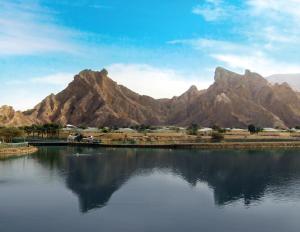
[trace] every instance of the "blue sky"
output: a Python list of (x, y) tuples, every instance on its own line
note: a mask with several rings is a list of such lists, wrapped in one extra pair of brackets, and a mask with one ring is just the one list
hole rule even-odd
[(8, 104), (22, 110), (30, 108), (52, 92), (56, 93), (64, 88), (74, 75), (83, 69), (100, 70), (104, 67), (108, 69), (112, 79), (142, 94), (146, 94), (158, 98), (181, 94), (193, 83), (200, 89), (208, 87), (212, 83), (215, 66), (222, 66), (241, 73), (246, 68), (266, 76), (277, 73), (299, 73), (300, 35), (300, 0), (150, 0), (32, 0), (0, 0), (0, 69), (1, 91), (0, 105)]

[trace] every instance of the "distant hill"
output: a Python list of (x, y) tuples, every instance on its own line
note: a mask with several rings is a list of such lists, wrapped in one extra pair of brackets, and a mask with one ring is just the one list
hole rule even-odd
[(293, 127), (300, 124), (300, 102), (299, 93), (295, 92), (288, 84), (272, 84), (258, 74), (247, 71), (242, 75), (234, 73), (219, 67), (215, 72), (215, 81), (208, 89), (199, 91), (194, 85), (182, 95), (171, 99), (156, 99), (138, 94), (110, 79), (106, 70), (98, 71), (85, 70), (76, 75), (68, 87), (56, 95), (52, 94), (47, 97), (32, 109), (25, 112), (15, 112), (11, 107), (5, 106), (0, 108), (0, 125), (23, 125), (35, 123), (57, 122), (63, 124), (70, 124), (92, 126), (127, 126), (139, 124), (188, 126), (192, 123), (197, 123), (203, 126), (209, 126), (216, 124), (222, 127), (246, 127), (251, 124), (263, 127)]
[(266, 79), (272, 83), (279, 83), (281, 84), (285, 82), (289, 84), (293, 89), (300, 92), (300, 74), (278, 74), (267, 77)]

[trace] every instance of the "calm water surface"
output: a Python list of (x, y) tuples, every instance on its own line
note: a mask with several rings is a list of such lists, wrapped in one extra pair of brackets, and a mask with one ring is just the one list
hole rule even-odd
[(120, 231), (124, 232), (163, 231), (181, 232), (186, 231), (212, 231), (245, 232), (249, 231), (276, 232), (300, 231), (300, 150), (248, 151), (215, 151), (179, 150), (122, 149), (51, 147), (45, 147), (32, 156), (0, 161), (0, 232), (26, 231), (30, 232), (67, 231)]

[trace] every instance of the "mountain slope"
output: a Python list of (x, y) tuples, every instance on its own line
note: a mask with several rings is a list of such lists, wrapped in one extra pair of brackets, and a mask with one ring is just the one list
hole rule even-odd
[(66, 89), (56, 95), (51, 94), (33, 109), (26, 112), (16, 112), (10, 107), (0, 107), (0, 125), (21, 125), (35, 123), (57, 122), (63, 124), (70, 124), (92, 126), (128, 126), (138, 124), (161, 125), (176, 125), (187, 126), (194, 122), (204, 126), (210, 126), (214, 124), (224, 127), (247, 127), (250, 123), (263, 127), (293, 127), (300, 124), (300, 104), (299, 93), (295, 92), (287, 83), (271, 85), (268, 81), (258, 74), (247, 71), (243, 76), (218, 67), (215, 72), (215, 82), (206, 90), (199, 91), (194, 85), (181, 96), (170, 99), (157, 99), (140, 95), (117, 83), (110, 79), (106, 70), (96, 72), (89, 70), (85, 70), (76, 75)]
[[(279, 126), (280, 127), (290, 126), (294, 123), (299, 123), (298, 119), (295, 118), (295, 114), (286, 103), (279, 94), (276, 93), (276, 89), (258, 74), (247, 71), (244, 75), (240, 75), (221, 68), (217, 68), (215, 74), (215, 81), (213, 85), (208, 88), (206, 92), (197, 98), (191, 105), (193, 111), (190, 118), (186, 120), (185, 124), (195, 121), (200, 122), (204, 125), (211, 125), (215, 123), (224, 127), (245, 127), (251, 123), (262, 126), (271, 127)], [(286, 116), (282, 113), (283, 109), (290, 116), (294, 119), (292, 120), (285, 120), (283, 121), (281, 116)], [(294, 100), (299, 104), (299, 100), (297, 96)]]
[(3, 125), (8, 126), (29, 125), (35, 122), (33, 121), (35, 120), (30, 119), (32, 118), (25, 115), (25, 114), (19, 111), (15, 111), (11, 106), (3, 106), (1, 107), (0, 108), (0, 125), (1, 127)]
[(95, 72), (88, 70), (84, 70), (74, 77), (74, 81), (70, 83), (66, 89), (56, 95), (50, 95), (35, 107), (33, 114), (30, 116), (38, 119), (42, 122), (54, 121), (63, 124), (69, 123), (77, 125), (83, 124), (96, 126), (113, 125), (121, 126), (126, 125), (138, 124), (142, 122), (146, 124), (162, 124), (166, 119), (166, 114), (163, 105), (158, 101), (150, 97), (138, 95), (125, 87), (118, 84), (107, 77), (107, 71)]
[(268, 80), (268, 81), (274, 84), (276, 83), (280, 84), (284, 83), (288, 83), (294, 90), (299, 91), (300, 91), (300, 74), (276, 74), (265, 78)]

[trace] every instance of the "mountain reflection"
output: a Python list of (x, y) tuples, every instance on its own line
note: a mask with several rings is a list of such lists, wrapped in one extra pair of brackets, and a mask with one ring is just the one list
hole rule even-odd
[[(243, 199), (246, 205), (263, 197), (267, 190), (271, 188), (275, 188), (283, 194), (288, 193), (288, 188), (296, 180), (300, 181), (300, 157), (297, 150), (251, 151), (210, 151), (188, 150), (161, 150), (139, 149), (99, 149), (77, 148), (43, 148), (36, 157), (41, 163), (59, 171), (65, 176), (67, 187), (73, 191), (79, 198), (81, 211), (86, 212), (92, 209), (104, 206), (109, 200), (112, 194), (116, 191), (129, 179), (133, 176), (143, 174), (157, 170), (162, 170), (173, 173), (181, 177), (193, 186), (200, 182), (206, 182), (213, 190), (214, 194), (215, 204), (222, 206), (236, 200)], [(77, 153), (81, 155), (73, 155)]]

